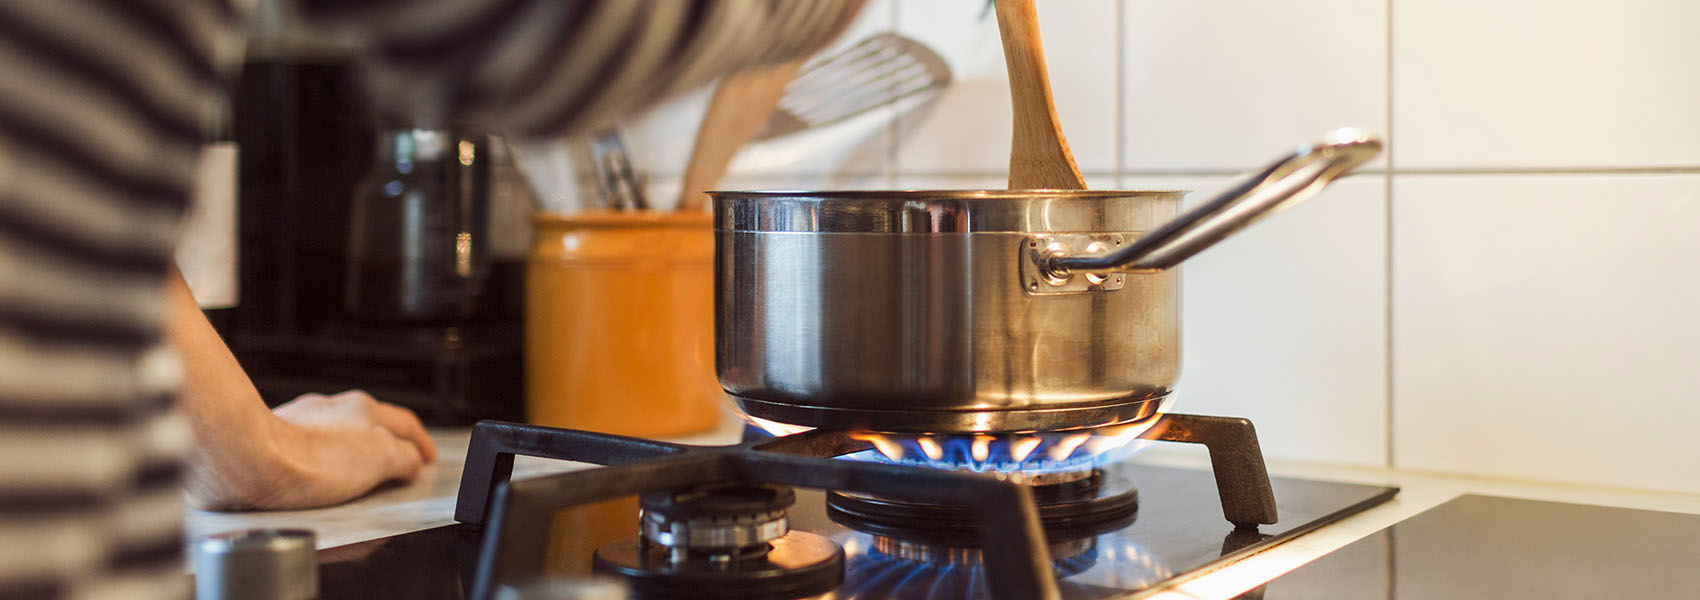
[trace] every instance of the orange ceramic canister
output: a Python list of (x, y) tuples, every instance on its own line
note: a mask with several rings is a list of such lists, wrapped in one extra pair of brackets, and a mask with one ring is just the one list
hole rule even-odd
[(707, 430), (719, 423), (725, 396), (715, 376), (713, 337), (713, 240), (710, 215), (640, 211), (537, 215), (536, 241), (528, 260), (526, 324), (527, 407), (530, 421), (537, 424), (635, 436), (664, 436)]

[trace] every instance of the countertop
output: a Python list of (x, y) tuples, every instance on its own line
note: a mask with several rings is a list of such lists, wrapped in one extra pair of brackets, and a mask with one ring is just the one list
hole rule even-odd
[[(1402, 470), (1293, 462), (1270, 461), (1271, 475), (1402, 487), (1395, 499), (1319, 530), (1210, 571), (1196, 573), (1147, 592), (1147, 596), (1169, 600), (1231, 598), (1358, 539), (1465, 493), (1700, 514), (1700, 495), (1477, 478)], [(350, 503), (330, 508), (294, 511), (236, 512), (187, 511), (187, 531), (192, 536), (253, 527), (305, 527), (317, 530), (320, 549), (450, 524), (470, 429), (438, 429), (431, 432), (438, 445), (440, 460), (426, 468), (413, 483), (382, 489)], [(1153, 448), (1133, 459), (1142, 463), (1207, 469), (1209, 461), (1201, 448)], [(517, 478), (582, 468), (586, 466), (519, 456), (513, 472)], [(731, 421), (714, 432), (670, 440), (694, 444), (724, 444), (736, 441), (741, 425)]]
[[(426, 466), (412, 483), (382, 488), (349, 503), (327, 508), (304, 510), (228, 512), (188, 509), (186, 516), (186, 531), (190, 539), (219, 532), (255, 528), (310, 528), (317, 532), (317, 545), (320, 549), (451, 524), (456, 495), (471, 432), (471, 428), (432, 428), (430, 432), (439, 452), (438, 461)], [(515, 459), (513, 475), (518, 479), (585, 468), (590, 465), (520, 456)], [(729, 420), (716, 430), (702, 434), (667, 439), (674, 442), (690, 444), (729, 444), (737, 441), (742, 429), (742, 423)]]

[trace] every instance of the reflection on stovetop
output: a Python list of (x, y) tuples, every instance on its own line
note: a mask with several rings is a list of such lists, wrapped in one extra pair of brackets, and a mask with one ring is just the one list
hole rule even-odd
[[(1251, 530), (1237, 530), (1224, 519), (1211, 472), (1124, 463), (1107, 467), (1105, 475), (1130, 481), (1138, 490), (1138, 505), (1132, 518), (1115, 522), (1111, 530), (1082, 535), (1059, 532), (1046, 533), (1064, 598), (1108, 598), (1128, 596), (1182, 574), (1277, 543), (1389, 499), (1397, 491), (1392, 488), (1281, 478), (1272, 479), (1281, 522)], [(962, 539), (939, 543), (922, 536), (859, 532), (832, 519), (823, 492), (797, 488), (796, 503), (789, 511), (792, 530), (820, 534), (843, 546), (846, 556), (845, 579), (830, 598), (974, 598), (986, 596), (985, 574), (979, 566), (980, 549)], [(424, 599), (463, 599), (477, 557), (480, 531), (470, 525), (454, 525), (320, 551), (322, 598), (402, 597)], [(630, 498), (563, 510), (552, 523), (547, 563), (551, 575), (589, 577), (595, 549), (617, 539), (639, 534), (637, 502)]]
[(1386, 598), (1393, 600), (1436, 600), (1460, 598), (1700, 598), (1700, 515), (1472, 495), (1466, 494), (1361, 539), (1286, 574), (1241, 596), (1242, 600)]

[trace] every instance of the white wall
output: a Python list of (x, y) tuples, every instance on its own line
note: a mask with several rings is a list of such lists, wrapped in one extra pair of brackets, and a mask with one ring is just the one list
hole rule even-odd
[[(1700, 35), (1700, 4), (1682, 0), (1497, 0), (1126, 0), (1039, 0), (1044, 39), (1064, 129), (1091, 187), (1180, 187), (1208, 193), (1291, 146), (1340, 125), (1383, 132), (1391, 144), (1383, 159), (1312, 201), (1204, 254), (1184, 269), (1185, 372), (1178, 411), (1250, 416), (1271, 457), (1700, 493), (1700, 231)], [(953, 64), (958, 81), (927, 119), (910, 129), (880, 132), (883, 158), (834, 183), (878, 187), (1003, 187), (1009, 111), (995, 22), (981, 0), (874, 0), (852, 37), (892, 28), (933, 46)], [(772, 173), (733, 179), (728, 185), (820, 185), (820, 173)], [(676, 125), (646, 135), (677, 138)], [(661, 171), (682, 157), (656, 157)]]

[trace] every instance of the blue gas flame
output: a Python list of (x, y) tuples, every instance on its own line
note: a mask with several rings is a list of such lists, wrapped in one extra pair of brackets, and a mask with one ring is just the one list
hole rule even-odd
[(849, 459), (979, 472), (1031, 474), (1088, 469), (1123, 459), (1146, 446), (1150, 442), (1139, 437), (1157, 421), (1156, 416), (1136, 423), (1072, 431), (983, 434), (934, 434), (859, 432), (852, 434), (853, 438), (874, 443), (874, 449), (850, 455)]

